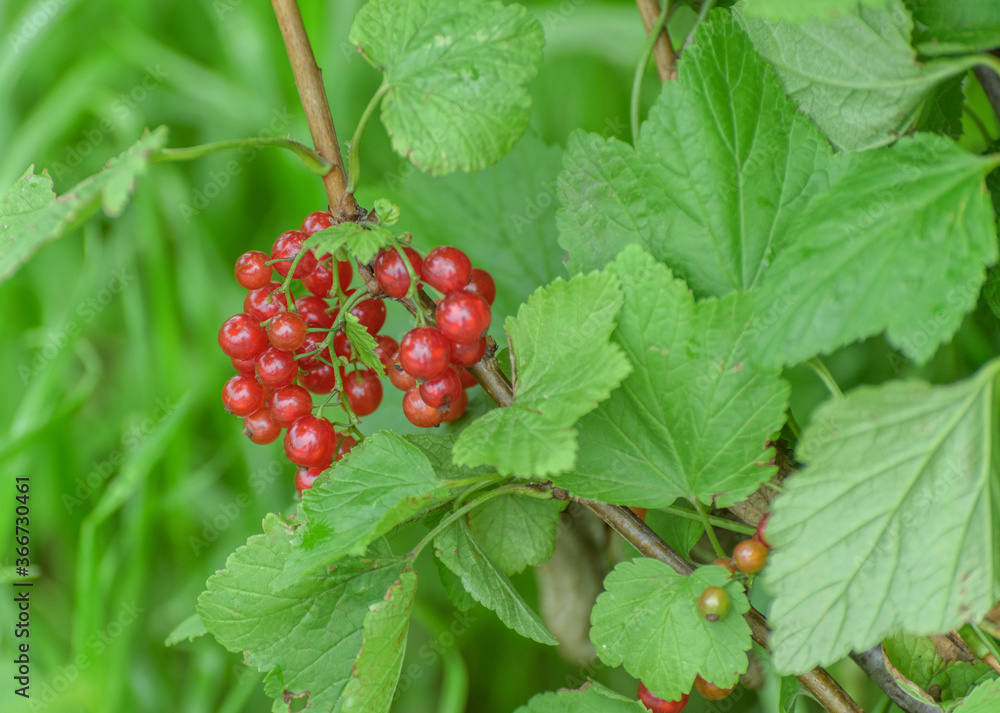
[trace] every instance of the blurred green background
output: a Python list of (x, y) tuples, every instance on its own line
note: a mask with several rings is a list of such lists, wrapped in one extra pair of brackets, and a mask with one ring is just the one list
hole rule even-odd
[[(255, 447), (242, 435), (240, 422), (224, 413), (218, 395), (232, 368), (215, 343), (221, 321), (241, 309), (243, 291), (232, 278), (233, 262), (247, 248), (268, 249), (274, 238), (326, 204), (321, 183), (287, 152), (268, 150), (253, 155), (219, 154), (188, 164), (160, 164), (141, 179), (134, 199), (121, 219), (93, 218), (71, 236), (47, 247), (0, 288), (0, 367), (9, 379), (0, 397), (0, 470), (7, 504), (0, 508), (0, 533), (13, 533), (13, 477), (31, 476), (32, 560), (35, 564), (31, 638), (33, 707), (12, 696), (14, 604), (0, 596), (0, 709), (54, 711), (265, 711), (271, 706), (261, 691), (260, 679), (209, 637), (166, 649), (164, 637), (192, 611), (206, 579), (273, 512), (294, 506), (293, 467), (284, 460), (279, 443)], [(49, 168), (60, 194), (134, 142), (145, 127), (170, 126), (172, 147), (271, 132), (309, 141), (288, 64), (269, 3), (226, 0), (178, 3), (131, 3), (124, 0), (4, 0), (0, 13), (0, 187), (11, 185), (31, 163)], [(547, 32), (546, 58), (535, 88), (530, 134), (508, 162), (476, 176), (430, 181), (392, 155), (383, 127), (371, 122), (364, 140), (362, 204), (384, 195), (404, 206), (401, 227), (412, 229), (422, 250), (448, 239), (460, 243), (497, 275), (500, 291), (498, 325), (532, 289), (559, 274), (562, 254), (555, 241), (553, 178), (559, 166), (559, 147), (576, 127), (629, 141), (628, 96), (644, 33), (632, 1), (554, 0), (528, 3)], [(635, 684), (624, 672), (588, 671), (561, 661), (555, 652), (517, 637), (482, 608), (458, 622), (426, 557), (421, 564), (421, 613), (413, 626), (407, 664), (416, 661), (420, 674), (401, 692), (394, 711), (435, 711), (444, 665), (469, 669), (470, 711), (508, 713), (540, 691), (577, 685), (590, 674), (628, 694)], [(380, 78), (345, 40), (358, 0), (301, 3), (342, 140), (348, 137)], [(968, 319), (961, 335), (926, 371), (939, 381), (971, 371), (1000, 346), (982, 310)], [(830, 365), (844, 387), (893, 376), (897, 364), (878, 339), (836, 354)], [(536, 190), (489, 218), (493, 187), (526, 168)], [(399, 394), (387, 386), (385, 404), (365, 427), (410, 430), (398, 411)], [(811, 374), (792, 372), (802, 422), (824, 392)], [(770, 686), (760, 700), (749, 694), (713, 710), (774, 710), (776, 691)], [(461, 623), (457, 646), (442, 658), (435, 651), (435, 627)], [(875, 700), (875, 691), (848, 665), (836, 671), (865, 704)], [(470, 213), (456, 200), (445, 217), (435, 213), (441, 195), (467, 196)], [(673, 37), (684, 37), (694, 15), (684, 7), (673, 23)], [(648, 108), (660, 89), (654, 72), (647, 72), (642, 103)], [(9, 592), (14, 554), (5, 546), (0, 577)], [(385, 331), (398, 337), (406, 320), (396, 312)], [(512, 229), (512, 216), (527, 216), (531, 230)], [(497, 252), (494, 232), (512, 239), (506, 252)], [(518, 583), (534, 599), (534, 578), (528, 573)], [(708, 710), (703, 702), (693, 700), (688, 711)], [(472, 409), (486, 408), (478, 394)]]

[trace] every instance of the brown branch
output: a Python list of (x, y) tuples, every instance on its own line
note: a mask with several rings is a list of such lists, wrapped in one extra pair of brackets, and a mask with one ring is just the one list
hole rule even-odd
[(338, 222), (355, 220), (361, 213), (353, 195), (347, 191), (347, 178), (336, 133), (325, 92), (321, 71), (316, 63), (296, 0), (272, 0), (272, 4), (290, 61), (295, 81), (315, 147), (319, 154), (333, 163), (333, 169), (323, 177), (331, 211)]
[(1000, 121), (1000, 75), (993, 69), (985, 65), (979, 65), (973, 68), (973, 72), (983, 89), (994, 112)]
[[(664, 27), (654, 46), (653, 52), (655, 62), (660, 79), (663, 84), (672, 78), (671, 72), (676, 69), (676, 55), (666, 25)], [(661, 13), (661, 9), (658, 0), (636, 0), (647, 35), (652, 30)]]

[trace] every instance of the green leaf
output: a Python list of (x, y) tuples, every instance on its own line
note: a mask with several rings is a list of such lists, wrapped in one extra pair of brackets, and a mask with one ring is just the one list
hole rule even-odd
[(925, 362), (957, 329), (965, 313), (974, 308), (987, 266), (997, 260), (996, 222), (982, 179), (1000, 162), (1000, 158), (972, 156), (944, 137), (925, 134), (902, 139), (892, 147), (842, 158), (848, 163), (840, 181), (814, 200), (794, 224), (797, 240), (777, 255), (764, 280), (759, 298), (761, 327), (756, 342), (763, 362), (770, 365), (794, 364), (887, 329), (889, 342), (918, 363)]
[(434, 558), (440, 580), (449, 598), (458, 610), (464, 612), (469, 610), (477, 604), (476, 600), (465, 588), (460, 577), (453, 572), (442, 562), (440, 558)]
[(493, 464), (500, 473), (524, 476), (545, 476), (572, 468), (576, 457), (576, 432), (572, 427), (580, 417), (593, 409), (629, 373), (629, 365), (619, 347), (608, 342), (622, 299), (618, 279), (611, 273), (595, 273), (566, 281), (561, 279), (536, 291), (520, 309), (517, 318), (508, 318), (505, 325), (513, 354), (515, 401), (512, 406), (491, 411), (475, 421), (462, 432), (454, 448), (455, 463), (468, 465)]
[(807, 466), (786, 483), (786, 492), (775, 500), (767, 537), (775, 547), (764, 574), (766, 586), (775, 596), (771, 611), (773, 661), (780, 673), (797, 673), (836, 661), (852, 650), (864, 650), (896, 631), (925, 634), (954, 630), (966, 621), (977, 620), (990, 609), (998, 565), (998, 522), (994, 512), (1000, 497), (997, 414), (997, 374), (1000, 362), (992, 361), (972, 378), (944, 387), (918, 382), (891, 382), (879, 387), (864, 387), (820, 407), (800, 438), (796, 454)]
[(436, 475), (427, 458), (419, 449), (398, 434), (382, 431), (371, 436), (325, 473), (326, 477), (303, 494), (302, 509), (307, 522), (296, 530), (295, 546), (281, 584), (289, 585), (298, 577), (350, 554), (359, 555), (364, 553), (369, 543), (448, 495), (448, 489)]
[(969, 696), (964, 699), (958, 707), (954, 709), (954, 713), (994, 713), (1000, 705), (1000, 678), (984, 683), (976, 687)]
[[(859, 0), (797, 0), (793, 3), (786, 0), (744, 0), (741, 4), (748, 16), (762, 16), (774, 20), (787, 20), (793, 22), (801, 22), (810, 18), (833, 19), (841, 15), (855, 13), (859, 5)], [(884, 6), (886, 0), (860, 0), (860, 4), (874, 7)]]
[(802, 693), (802, 685), (798, 678), (791, 676), (784, 676), (780, 678), (779, 703), (779, 713), (795, 713), (797, 700)]
[(207, 633), (207, 630), (199, 615), (194, 613), (182, 622), (170, 633), (165, 641), (165, 646), (172, 646), (185, 640), (190, 641)]
[(963, 84), (965, 77), (960, 75), (945, 81), (934, 88), (926, 97), (915, 125), (915, 130), (941, 134), (957, 141), (961, 138), (963, 131), (963, 109), (965, 102), (965, 96), (963, 90)]
[(917, 23), (918, 28), (914, 34), (914, 41), (919, 52), (925, 55), (963, 54), (987, 51), (1000, 46), (1000, 5), (990, 0), (904, 0)]
[(166, 143), (168, 131), (162, 126), (150, 132), (145, 132), (138, 142), (116, 157), (109, 160), (101, 172), (82, 181), (61, 196), (55, 195), (51, 178), (46, 170), (36, 176), (33, 165), (9, 188), (0, 205), (0, 281), (6, 280), (43, 245), (68, 233), (100, 207), (111, 218), (121, 216), (135, 187), (136, 179), (145, 173), (152, 155)]
[(455, 465), (452, 458), (452, 452), (456, 438), (454, 434), (419, 433), (404, 435), (405, 440), (420, 449), (427, 458), (437, 477), (442, 480), (463, 480), (472, 477), (490, 474), (496, 470), (483, 466), (472, 468), (466, 468)]
[[(352, 346), (354, 355), (358, 361), (376, 372), (380, 378), (385, 376), (384, 366), (374, 351), (377, 345), (376, 341), (366, 328), (360, 324), (359, 318), (351, 313), (346, 313), (344, 327), (346, 335)], [(347, 374), (344, 378), (352, 378), (354, 372)]]
[(640, 244), (686, 281), (697, 296), (721, 296), (733, 291), (747, 291), (759, 285), (772, 255), (791, 239), (787, 224), (811, 196), (826, 187), (824, 168), (830, 159), (830, 149), (813, 125), (795, 110), (767, 65), (758, 58), (747, 36), (726, 12), (717, 11), (697, 30), (695, 43), (686, 50), (679, 64), (679, 81), (667, 83), (643, 128), (635, 149), (617, 140), (575, 132), (570, 138), (559, 182), (565, 207), (558, 217), (561, 244), (568, 252), (571, 273), (603, 267), (629, 244)]
[(883, 641), (883, 649), (890, 665), (889, 671), (904, 690), (918, 700), (926, 702), (928, 693), (938, 702), (946, 702), (966, 696), (973, 687), (984, 681), (996, 678), (995, 672), (983, 662), (944, 661), (936, 652), (934, 642), (927, 638), (903, 634), (898, 634)]
[(460, 519), (439, 533), (434, 542), (436, 555), (447, 568), (460, 578), (464, 587), (476, 601), (495, 612), (503, 623), (521, 635), (541, 643), (553, 645), (559, 643), (538, 616), (527, 604), (514, 587), (507, 576), (489, 556), (471, 534), (466, 523)]
[[(673, 549), (683, 556), (687, 557), (692, 549), (698, 542), (705, 531), (703, 524), (697, 520), (677, 516), (668, 512), (652, 509), (646, 515), (646, 524), (652, 529)], [(695, 512), (689, 501), (679, 500), (672, 505)]]
[(527, 566), (535, 566), (549, 559), (554, 553), (556, 534), (561, 512), (565, 509), (568, 501), (544, 500), (515, 494), (494, 498), (472, 511), (467, 517), (470, 534), (478, 541), (483, 551), (489, 555), (507, 575), (522, 572)]
[[(626, 671), (638, 678), (664, 700), (676, 700), (691, 691), (696, 675), (723, 688), (735, 686), (741, 673), (747, 670), (747, 651), (752, 645), (750, 629), (742, 616), (750, 606), (741, 584), (730, 580), (727, 569), (715, 566), (700, 567), (687, 577), (678, 574), (667, 565), (657, 560), (643, 558), (618, 564), (605, 580), (606, 591), (599, 596), (592, 613), (591, 637), (601, 661), (610, 666), (624, 665)], [(726, 617), (716, 622), (708, 622), (698, 612), (697, 599), (708, 585), (723, 587), (732, 599), (732, 609)]]
[(387, 226), (394, 225), (399, 219), (401, 214), (401, 210), (398, 205), (389, 200), (384, 198), (374, 200), (372, 210), (378, 218), (379, 224)]
[(399, 579), (389, 587), (383, 600), (372, 603), (365, 618), (362, 646), (352, 672), (352, 676), (343, 693), (342, 708), (343, 713), (385, 713), (389, 710), (399, 677), (406, 645), (411, 609), (416, 591), (417, 577), (414, 571), (408, 567), (403, 570)]
[(278, 515), (270, 514), (264, 519), (264, 534), (253, 537), (227, 559), (226, 567), (208, 579), (207, 590), (199, 597), (197, 611), (209, 631), (230, 651), (243, 652), (245, 663), (267, 673), (264, 691), (275, 698), (301, 696), (307, 692), (311, 710), (332, 710), (352, 679), (352, 669), (363, 647), (365, 628), (372, 604), (382, 602), (390, 587), (397, 586), (407, 568), (404, 560), (372, 560), (353, 558), (341, 562), (337, 567), (297, 581), (293, 586), (281, 589), (278, 584), (291, 552), (291, 529)]
[(901, 0), (889, 0), (877, 7), (857, 5), (853, 12), (841, 14), (834, 18), (806, 20), (800, 24), (752, 16), (740, 6), (734, 7), (734, 14), (748, 32), (761, 56), (771, 64), (788, 94), (805, 114), (810, 117), (835, 146), (848, 151), (859, 151), (889, 144), (911, 128), (924, 99), (939, 82), (964, 73), (978, 62), (974, 58), (945, 59), (920, 63), (909, 43), (913, 23)]
[(540, 25), (524, 7), (517, 5), (506, 7), (496, 0), (467, 0), (459, 4), (449, 0), (371, 0), (356, 14), (349, 41), (360, 46), (368, 59), (384, 73), (387, 90), (381, 104), (381, 116), (396, 152), (430, 175), (443, 175), (458, 170), (475, 171), (495, 162), (509, 151), (528, 124), (530, 101), (528, 86), (540, 66), (544, 38)]
[(789, 387), (774, 371), (759, 371), (744, 360), (745, 351), (758, 336), (750, 323), (752, 302), (740, 294), (696, 302), (684, 283), (672, 277), (670, 270), (634, 246), (621, 254), (608, 270), (618, 275), (626, 297), (612, 340), (623, 348), (633, 366), (632, 373), (611, 396), (577, 424), (579, 453), (573, 472), (553, 476), (553, 481), (577, 495), (616, 504), (655, 508), (670, 505), (679, 497), (710, 503), (714, 497), (722, 507), (743, 499), (774, 474), (774, 467), (761, 465), (771, 458), (764, 442), (784, 423)]
[(368, 264), (381, 248), (395, 244), (396, 238), (392, 231), (383, 225), (368, 223), (364, 226), (350, 221), (326, 228), (311, 235), (304, 245), (314, 249), (317, 254), (329, 253), (333, 254), (342, 249), (346, 249), (359, 262)]
[(581, 690), (562, 690), (555, 692), (548, 692), (535, 695), (526, 705), (518, 708), (514, 713), (645, 713), (645, 707), (635, 699), (628, 699), (593, 684), (586, 684)]

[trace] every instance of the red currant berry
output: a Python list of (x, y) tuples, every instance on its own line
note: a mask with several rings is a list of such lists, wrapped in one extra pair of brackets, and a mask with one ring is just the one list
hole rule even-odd
[(315, 479), (325, 471), (325, 467), (317, 467), (313, 468), (299, 468), (296, 472), (294, 483), (300, 497), (305, 490), (311, 489)]
[(265, 407), (257, 410), (249, 416), (244, 419), (244, 426), (243, 433), (253, 442), (261, 445), (270, 443), (277, 439), (281, 433), (282, 428), (274, 420), (269, 410)]
[(316, 211), (309, 214), (303, 221), (300, 230), (308, 236), (310, 236), (314, 233), (329, 227), (333, 224), (333, 217), (328, 211)]
[(235, 370), (240, 373), (253, 373), (255, 370), (255, 359), (248, 359), (244, 360), (240, 359), (231, 358), (231, 362)]
[[(304, 232), (293, 230), (284, 233), (277, 238), (272, 247), (271, 254), (271, 260), (281, 260), (273, 264), (274, 269), (283, 277), (287, 277), (293, 261), (296, 256), (302, 249), (302, 245), (308, 237)], [(293, 275), (293, 279), (302, 279), (311, 273), (318, 264), (315, 256), (310, 249), (301, 257)]]
[(442, 293), (446, 294), (465, 287), (471, 278), (472, 266), (471, 262), (465, 253), (459, 249), (448, 246), (443, 246), (432, 249), (423, 260), (421, 274), (424, 282)]
[(350, 435), (346, 435), (341, 437), (337, 447), (335, 458), (336, 462), (340, 460), (350, 452), (356, 444), (356, 440)]
[(257, 289), (264, 286), (271, 280), (272, 268), (266, 264), (268, 257), (264, 252), (252, 250), (241, 255), (238, 259), (235, 266), (235, 276), (238, 283), (248, 290)]
[(298, 366), (294, 357), (290, 352), (281, 350), (274, 347), (270, 347), (258, 356), (255, 367), (256, 375), (262, 385), (271, 387), (273, 389), (278, 389), (291, 384), (295, 379), (298, 372)]
[(764, 544), (756, 540), (750, 539), (738, 543), (734, 549), (732, 559), (737, 569), (746, 574), (754, 574), (762, 570), (766, 563), (768, 555), (768, 549)]
[(244, 299), (244, 312), (259, 322), (265, 321), (281, 311), (287, 310), (287, 303), (286, 294), (275, 291), (282, 286), (277, 282), (270, 282), (265, 286), (249, 292)]
[(375, 411), (381, 403), (383, 395), (383, 390), (381, 382), (375, 372), (369, 369), (361, 369), (343, 376), (343, 388), (351, 409), (357, 417), (363, 417), (369, 415)]
[(386, 308), (383, 300), (365, 299), (360, 302), (352, 308), (351, 313), (359, 319), (360, 324), (366, 328), (368, 332), (374, 336), (380, 331), (386, 320)]
[(448, 340), (440, 330), (432, 327), (419, 327), (411, 330), (404, 336), (400, 348), (400, 363), (404, 371), (416, 378), (423, 379), (432, 379), (438, 377), (448, 368), (450, 360), (450, 345)]
[(715, 586), (711, 586), (706, 588), (698, 598), (698, 608), (701, 615), (709, 622), (716, 622), (726, 617), (730, 610), (731, 605), (731, 601), (727, 592), (720, 587)]
[[(396, 248), (386, 248), (379, 253), (375, 260), (374, 270), (375, 276), (384, 291), (389, 295), (397, 298), (405, 296), (410, 287), (410, 279), (408, 271)], [(406, 255), (419, 282), (421, 274), (422, 261), (418, 253), (410, 247), (401, 247), (402, 250)]]
[(452, 343), (451, 348), (451, 363), (463, 367), (471, 366), (479, 362), (485, 354), (486, 348), (486, 339), (483, 337), (476, 341), (465, 344)]
[(712, 561), (711, 565), (723, 567), (728, 570), (731, 578), (736, 572), (736, 567), (731, 558), (727, 557), (719, 557)]
[(464, 389), (472, 388), (478, 385), (478, 382), (470, 372), (463, 368), (459, 370), (459, 374), (462, 385)]
[(466, 291), (475, 292), (484, 298), (488, 304), (492, 305), (495, 299), (496, 293), (496, 288), (492, 277), (487, 271), (477, 268), (473, 268), (469, 284), (464, 288)]
[(343, 358), (350, 362), (355, 360), (353, 346), (343, 330), (338, 330), (334, 337), (333, 342), (334, 353), (339, 357)]
[(305, 320), (298, 314), (286, 311), (279, 313), (272, 318), (268, 325), (268, 337), (272, 346), (285, 351), (293, 351), (301, 346), (305, 341), (307, 326)]
[(318, 297), (323, 298), (329, 296), (333, 283), (333, 274), (327, 266), (325, 262), (319, 262), (313, 272), (301, 279), (303, 284), (309, 292)]
[(436, 408), (446, 407), (456, 402), (463, 391), (460, 378), (453, 369), (446, 369), (442, 375), (434, 379), (425, 382), (419, 386), (420, 396), (427, 405)]
[(297, 360), (300, 369), (308, 371), (319, 368), (330, 361), (330, 352), (328, 347), (317, 354), (311, 354), (312, 352), (316, 352), (325, 338), (326, 333), (316, 332), (307, 332), (304, 343), (295, 352), (296, 356), (310, 354), (309, 356), (303, 356)]
[(305, 372), (299, 375), (299, 380), (302, 386), (312, 393), (318, 395), (331, 393), (335, 389), (337, 376), (336, 368), (327, 364), (323, 364), (318, 367)]
[(218, 342), (220, 347), (225, 354), (232, 358), (243, 360), (256, 358), (267, 346), (267, 333), (251, 315), (239, 314), (228, 319), (222, 326), (218, 334)]
[(438, 303), (436, 311), (436, 319), (439, 330), (452, 342), (460, 344), (468, 344), (478, 341), (490, 325), (491, 317), (490, 307), (486, 300), (477, 294), (463, 290), (449, 294)]
[(715, 701), (724, 699), (733, 691), (735, 687), (725, 688), (721, 688), (712, 683), (705, 681), (700, 675), (695, 678), (694, 686), (700, 695), (707, 700)]
[(769, 551), (772, 547), (765, 535), (767, 526), (771, 517), (771, 513), (767, 513), (760, 521), (757, 526), (754, 537), (752, 538), (762, 543)]
[(331, 310), (325, 299), (312, 295), (306, 295), (295, 300), (295, 305), (301, 316), (309, 327), (331, 328), (334, 323), (338, 310), (334, 309)]
[(406, 418), (413, 424), (419, 427), (429, 428), (439, 425), (442, 420), (442, 415), (437, 409), (426, 404), (420, 396), (419, 388), (414, 387), (408, 390), (404, 396), (402, 406), (403, 412)]
[(399, 348), (398, 342), (390, 336), (380, 334), (375, 336), (376, 346), (373, 351), (387, 370), (392, 363), (393, 357)]
[(442, 423), (448, 423), (453, 422), (460, 418), (466, 411), (468, 403), (468, 398), (467, 393), (463, 390), (457, 400), (450, 405), (446, 413), (442, 414)]
[(254, 376), (247, 374), (240, 374), (228, 379), (222, 391), (222, 402), (228, 412), (240, 417), (246, 417), (260, 409), (264, 399), (263, 388)]
[(392, 363), (386, 369), (388, 375), (391, 383), (398, 389), (402, 391), (407, 391), (417, 385), (416, 379), (403, 370), (399, 362), (399, 352), (397, 350), (392, 357)]
[(640, 681), (638, 685), (637, 698), (652, 713), (680, 713), (686, 706), (689, 698), (689, 694), (683, 694), (679, 700), (673, 701), (667, 701), (660, 698), (654, 694)]
[(648, 508), (637, 507), (633, 506), (629, 506), (629, 508), (638, 518), (644, 522), (646, 521), (646, 517), (648, 512)]
[(336, 451), (336, 434), (330, 421), (311, 415), (300, 416), (287, 430), (284, 440), (284, 448), (286, 455), (293, 464), (308, 468), (328, 467)]
[(346, 291), (352, 281), (354, 273), (354, 266), (351, 262), (345, 261), (340, 261), (338, 264), (338, 278), (340, 285), (342, 291)]
[(312, 407), (312, 398), (309, 392), (303, 387), (299, 385), (289, 385), (274, 391), (268, 400), (267, 405), (273, 420), (281, 427), (287, 427), (300, 417), (311, 413)]

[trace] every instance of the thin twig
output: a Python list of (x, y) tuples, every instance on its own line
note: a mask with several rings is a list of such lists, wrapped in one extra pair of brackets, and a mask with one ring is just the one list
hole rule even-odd
[[(654, 58), (658, 74), (663, 84), (673, 77), (672, 71), (676, 69), (676, 55), (666, 27), (664, 27), (660, 33), (653, 50)], [(647, 34), (652, 31), (661, 13), (660, 6), (658, 0), (636, 0)]]
[(1000, 75), (996, 69), (985, 65), (980, 65), (973, 68), (973, 72), (983, 89), (999, 121), (1000, 119)]

